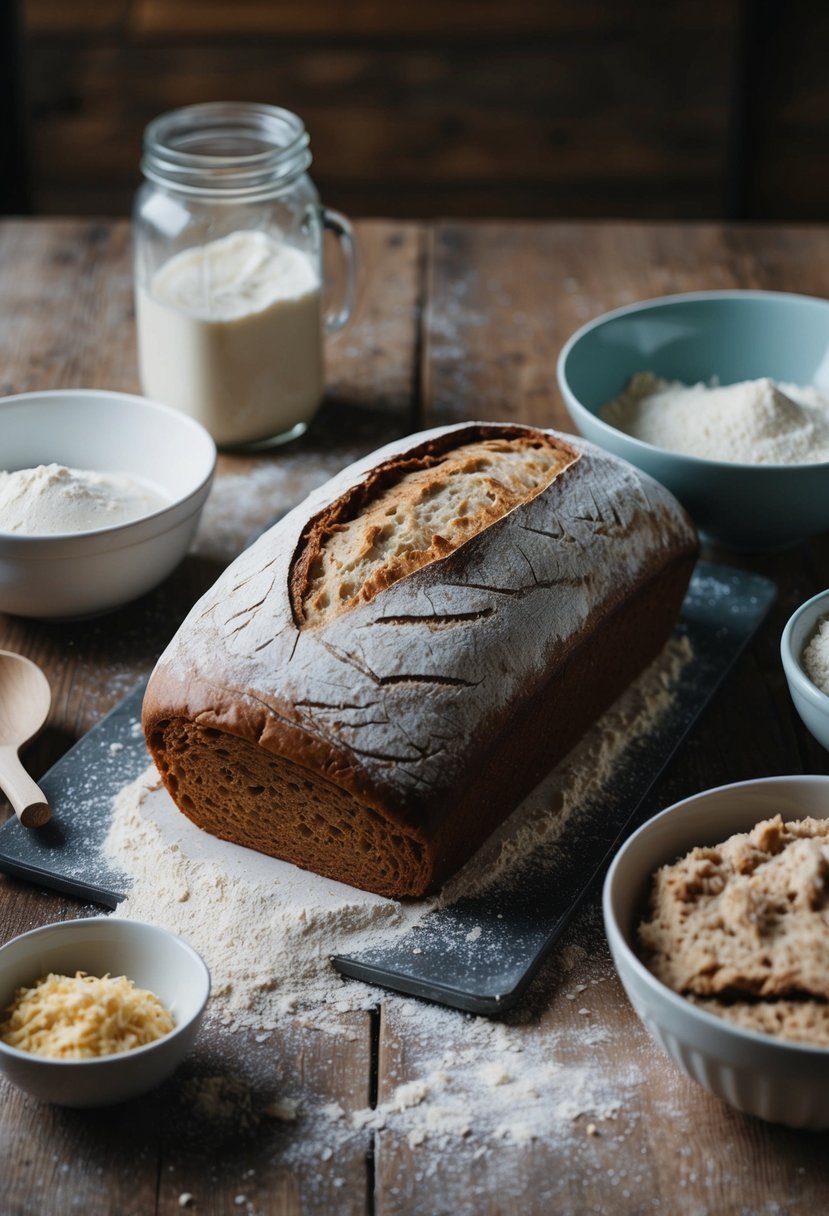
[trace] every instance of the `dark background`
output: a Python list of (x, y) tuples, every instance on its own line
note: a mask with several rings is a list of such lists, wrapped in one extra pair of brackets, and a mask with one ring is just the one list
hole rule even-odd
[(0, 87), (5, 93), (0, 207), (7, 212), (126, 215), (136, 186), (142, 129), (159, 112), (196, 101), (245, 99), (280, 104), (301, 114), (312, 136), (313, 175), (325, 202), (354, 216), (644, 217), (820, 221), (829, 216), (829, 2), (825, 0), (280, 0), (2, 0)]

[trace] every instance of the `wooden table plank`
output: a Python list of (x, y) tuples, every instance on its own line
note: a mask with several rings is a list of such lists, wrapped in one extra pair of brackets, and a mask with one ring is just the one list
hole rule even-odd
[[(341, 1015), (337, 1035), (305, 1030), (289, 1021), (260, 1044), (248, 1034), (212, 1027), (201, 1035), (200, 1047), (165, 1090), (145, 1099), (152, 1118), (164, 1127), (159, 1154), (159, 1213), (181, 1213), (180, 1195), (192, 1194), (194, 1211), (239, 1216), (239, 1212), (283, 1213), (287, 1216), (335, 1211), (346, 1216), (363, 1216), (369, 1208), (366, 1160), (371, 1141), (367, 1132), (357, 1129), (350, 1136), (333, 1138), (333, 1148), (319, 1148), (320, 1138), (313, 1124), (320, 1122), (319, 1106), (337, 1102), (347, 1117), (368, 1106), (372, 1067), (370, 1013)], [(268, 1115), (271, 1105), (300, 1095), (296, 1120), (281, 1121)], [(219, 1085), (220, 1101), (212, 1101)]]

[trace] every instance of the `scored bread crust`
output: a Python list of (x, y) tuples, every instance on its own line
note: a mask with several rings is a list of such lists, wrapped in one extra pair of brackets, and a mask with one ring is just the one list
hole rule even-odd
[[(155, 667), (145, 698), (143, 720), (150, 752), (175, 803), (195, 822), (212, 833), (362, 888), (397, 897), (424, 895), (458, 867), (659, 651), (672, 630), (697, 552), (697, 538), (688, 518), (670, 494), (650, 478), (583, 440), (510, 424), (474, 423), (434, 429), (391, 444), (334, 477), (241, 554), (194, 607)], [(322, 518), (335, 528), (364, 509), (373, 480), (389, 486), (396, 473), (467, 444), (504, 439), (556, 448), (563, 465), (546, 485), (443, 555), (439, 551), (388, 582), (380, 575), (368, 598), (352, 597), (336, 612), (306, 622), (302, 606), (325, 529), (314, 528)]]
[(518, 505), (530, 500), (567, 466), (578, 459), (578, 452), (556, 436), (528, 431), (517, 435), (509, 431), (446, 448), (436, 440), (405, 457), (380, 462), (362, 481), (308, 521), (292, 565), (290, 588), (294, 617), (301, 627), (323, 623), (338, 613), (374, 598), (380, 591), (432, 561), (444, 557)]

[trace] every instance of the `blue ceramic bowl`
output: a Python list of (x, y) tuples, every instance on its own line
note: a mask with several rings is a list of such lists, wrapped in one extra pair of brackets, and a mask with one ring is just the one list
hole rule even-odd
[(671, 490), (689, 511), (704, 538), (737, 549), (780, 549), (829, 528), (829, 463), (809, 465), (751, 465), (703, 459), (666, 451), (621, 432), (597, 416), (602, 406), (619, 394), (634, 373), (644, 371), (691, 384), (717, 377), (721, 385), (768, 376), (777, 381), (813, 386), (829, 391), (829, 300), (790, 294), (753, 291), (689, 293), (645, 301), (609, 312), (582, 327), (566, 342), (558, 361), (558, 381), (572, 420), (585, 437), (649, 473)]

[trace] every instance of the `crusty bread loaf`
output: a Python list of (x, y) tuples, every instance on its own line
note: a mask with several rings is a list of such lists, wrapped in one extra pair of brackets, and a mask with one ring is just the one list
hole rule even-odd
[(392, 896), (417, 896), (434, 889), (468, 857), (664, 645), (676, 617), (698, 549), (693, 527), (670, 494), (645, 475), (582, 440), (509, 424), (480, 423), (441, 428), (399, 441), (343, 471), (272, 528), (230, 566), (191, 612), (157, 665), (145, 696), (143, 722), (150, 750), (168, 789), (182, 811), (207, 831), (365, 889)]

